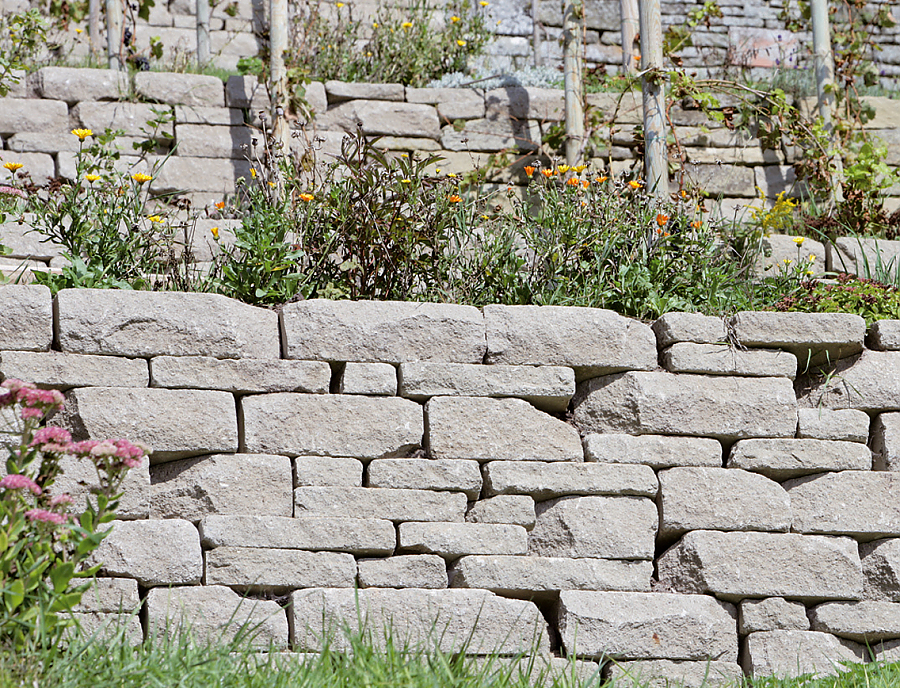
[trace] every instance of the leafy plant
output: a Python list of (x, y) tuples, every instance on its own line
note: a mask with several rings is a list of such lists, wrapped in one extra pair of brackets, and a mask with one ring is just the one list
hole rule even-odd
[(38, 9), (30, 9), (23, 12), (0, 15), (0, 97), (6, 97), (12, 85), (19, 83), (19, 77), (13, 72), (25, 69), (42, 48), (46, 47), (46, 36), (49, 25)]
[(785, 297), (776, 303), (774, 309), (781, 311), (791, 311), (825, 313), (854, 313), (864, 318), (869, 325), (878, 320), (887, 319), (900, 319), (900, 289), (894, 286), (844, 273), (839, 273), (836, 278), (838, 283), (807, 282), (795, 293)]

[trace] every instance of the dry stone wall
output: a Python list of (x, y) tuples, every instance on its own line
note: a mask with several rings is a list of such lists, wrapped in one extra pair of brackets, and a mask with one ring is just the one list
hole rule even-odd
[[(261, 647), (315, 653), (332, 632), (336, 649), (347, 647), (339, 629), (364, 615), (378, 645), (389, 627), (396, 638), (479, 654), (538, 652), (543, 666), (557, 671), (566, 656), (578, 658), (578, 671), (641, 681), (685, 680), (686, 685), (726, 685), (741, 675), (831, 673), (839, 663), (900, 659), (900, 481), (895, 477), (900, 451), (900, 322), (882, 320), (867, 331), (862, 318), (847, 314), (740, 313), (731, 320), (672, 312), (650, 325), (598, 309), (401, 303), (305, 301), (266, 311), (214, 295), (65, 289), (54, 298), (41, 286), (0, 286), (0, 377), (25, 379), (66, 393), (66, 408), (56, 420), (81, 437), (125, 437), (152, 445), (150, 462), (131, 473), (116, 528), (94, 555), (102, 576), (76, 613), (87, 629), (102, 629), (120, 620), (136, 642), (149, 633), (172, 633), (189, 624), (200, 637), (232, 637), (245, 621), (259, 629), (253, 641)], [(57, 489), (88, 497), (91, 477), (77, 464), (67, 465)], [(821, 377), (807, 364), (829, 352), (838, 372)]]

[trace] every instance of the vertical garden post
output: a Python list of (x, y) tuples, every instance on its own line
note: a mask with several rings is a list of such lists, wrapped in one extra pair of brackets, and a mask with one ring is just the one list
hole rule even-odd
[(660, 0), (639, 0), (641, 67), (644, 74), (642, 78), (643, 104), (643, 122), (645, 145), (645, 165), (646, 183), (650, 191), (660, 198), (668, 194), (667, 148), (665, 121), (665, 100), (662, 69), (663, 65), (662, 37)]
[(843, 201), (842, 186), (842, 164), (840, 155), (835, 153), (833, 143), (833, 134), (832, 113), (835, 101), (834, 86), (834, 67), (830, 36), (829, 18), (827, 0), (811, 0), (811, 14), (816, 77), (818, 110), (823, 122), (825, 131), (832, 140), (828, 151), (835, 157), (835, 167), (831, 182), (831, 202), (836, 203)]
[(621, 28), (621, 41), (623, 56), (623, 68), (626, 73), (635, 73), (636, 67), (634, 56), (634, 42), (639, 30), (639, 19), (638, 0), (620, 0)]
[(197, 60), (199, 68), (204, 66), (210, 61), (210, 7), (209, 0), (196, 0), (196, 17), (197, 23), (196, 27), (197, 39)]
[(289, 148), (289, 128), (285, 113), (288, 104), (287, 89), (287, 77), (284, 56), (288, 42), (288, 7), (287, 0), (270, 0), (270, 71), (272, 88), (271, 93), (273, 109), (273, 136), (276, 148), (276, 154), (287, 155)]
[(89, 0), (89, 6), (88, 19), (90, 47), (92, 58), (97, 58), (100, 44), (100, 0)]
[(541, 32), (542, 28), (538, 20), (540, 0), (532, 0), (531, 6), (533, 29), (533, 40), (534, 66), (540, 66), (542, 61), (541, 50)]
[(566, 136), (565, 155), (568, 166), (577, 164), (581, 155), (584, 133), (583, 93), (582, 80), (582, 32), (584, 9), (583, 0), (567, 0), (565, 8), (563, 26)]
[(107, 47), (108, 69), (119, 70), (123, 68), (122, 59), (123, 27), (123, 12), (121, 0), (106, 0), (107, 26)]

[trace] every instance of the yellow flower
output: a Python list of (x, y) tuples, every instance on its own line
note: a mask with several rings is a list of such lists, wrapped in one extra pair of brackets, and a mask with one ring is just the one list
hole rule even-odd
[(399, 180), (404, 184), (410, 184), (412, 183), (410, 179), (407, 178)]
[(101, 176), (97, 174), (85, 174), (85, 179), (90, 183), (97, 181), (101, 178)]
[(455, 173), (451, 172), (447, 174), (448, 177), (452, 178), (456, 178), (459, 176)]
[(21, 163), (15, 162), (8, 162), (3, 165), (3, 167), (13, 173), (25, 166)]
[(311, 193), (301, 193), (299, 196), (300, 199), (305, 202), (309, 202), (313, 200), (315, 196)]
[(574, 172), (579, 174), (585, 170), (586, 170), (588, 166), (584, 164), (583, 164), (572, 167), (572, 169)]
[(467, 43), (465, 40), (459, 39), (456, 42), (459, 47), (464, 47)]
[(441, 172), (441, 168), (435, 168), (435, 174), (440, 174)]
[(479, 4), (481, 5), (479, 6), (485, 7), (489, 6), (489, 2), (486, 0), (481, 0)]
[(75, 30), (77, 34), (79, 34), (83, 33), (83, 29), (79, 28), (76, 28)]
[(219, 228), (216, 226), (210, 228), (210, 231), (216, 241), (218, 241), (219, 237)]
[(79, 138), (79, 140), (83, 142), (87, 137), (93, 136), (93, 133), (91, 129), (82, 129), (78, 128), (80, 129), (75, 129), (71, 131), (72, 134)]
[(336, 7), (339, 9), (344, 7), (345, 5), (346, 4), (342, 2), (338, 2), (337, 4), (336, 2)]
[(161, 223), (162, 221), (162, 217), (158, 215), (152, 215), (147, 218), (150, 222), (157, 223)]
[(373, 22), (373, 28), (376, 29), (380, 26), (379, 25), (377, 22)]
[(628, 184), (632, 189), (636, 190), (640, 188), (642, 184), (643, 183), (639, 180), (632, 180), (628, 182)]
[(149, 175), (142, 173), (137, 173), (132, 175), (132, 179), (139, 184), (143, 184), (143, 183), (151, 181), (153, 177)]
[(570, 166), (566, 165), (559, 165), (557, 168), (557, 172), (560, 174), (565, 174), (570, 168), (571, 170)]
[(786, 266), (787, 266), (791, 265), (793, 261), (789, 258), (785, 258), (783, 261)]
[(810, 263), (813, 263), (817, 260), (816, 255), (812, 254), (811, 253), (808, 257), (808, 259)]
[(811, 270), (807, 270), (805, 274), (808, 276), (812, 277), (815, 273), (814, 271), (810, 269)]
[(595, 180), (596, 183), (601, 183), (605, 182), (608, 178), (608, 177), (604, 175), (605, 176), (598, 176)]
[(482, 214), (481, 217), (481, 219), (485, 220), (489, 220), (491, 218), (487, 215)]
[(275, 182), (269, 181), (268, 184), (270, 187), (274, 188), (276, 186)]
[(401, 28), (407, 30), (411, 28), (412, 28), (413, 24), (412, 22), (406, 21), (401, 24)]
[(799, 247), (805, 242), (805, 237), (795, 237), (791, 240)]
[(405, 158), (409, 158), (409, 154), (407, 153), (402, 153), (401, 152), (400, 157)]
[(251, 168), (250, 173), (251, 173), (251, 177), (255, 179), (257, 176), (257, 174), (255, 168)]
[(451, 22), (454, 23), (461, 21), (461, 18), (458, 16), (452, 16), (451, 18)]

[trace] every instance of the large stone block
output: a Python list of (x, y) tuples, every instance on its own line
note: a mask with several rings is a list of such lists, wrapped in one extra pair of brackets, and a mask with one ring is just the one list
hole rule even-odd
[[(70, 455), (65, 455), (60, 460), (61, 473), (57, 476), (51, 490), (53, 494), (69, 494), (73, 499), (72, 512), (78, 514), (83, 512), (88, 501), (96, 508), (96, 490), (100, 488), (96, 466), (90, 459), (79, 459)], [(122, 494), (116, 514), (119, 519), (127, 520), (148, 518), (150, 508), (151, 481), (148, 461), (144, 460), (139, 467), (128, 469), (120, 489)]]
[(659, 483), (652, 469), (647, 466), (616, 464), (584, 463), (568, 463), (508, 462), (499, 461), (486, 464), (483, 469), (485, 478), (485, 493), (489, 496), (498, 495), (527, 494), (539, 501), (569, 495), (622, 495), (655, 497), (658, 491)]
[(379, 459), (371, 461), (368, 466), (368, 487), (447, 491), (463, 492), (469, 499), (476, 500), (481, 492), (482, 478), (477, 461), (421, 459), (402, 458), (404, 459)]
[(749, 439), (739, 441), (732, 446), (727, 462), (728, 468), (740, 468), (759, 473), (776, 480), (781, 480), (830, 471), (843, 471), (847, 470), (868, 471), (872, 466), (872, 453), (865, 445), (854, 442), (808, 439)]
[(884, 413), (877, 416), (872, 425), (872, 450), (874, 454), (874, 469), (881, 471), (900, 471), (900, 413)]
[(2, 285), (0, 289), (0, 349), (10, 349), (30, 351), (49, 351), (53, 336), (53, 326), (52, 303), (49, 289), (45, 286), (31, 285)]
[(90, 588), (83, 595), (79, 604), (74, 607), (73, 611), (80, 613), (94, 612), (99, 613), (130, 613), (139, 607), (141, 603), (139, 596), (137, 581), (132, 579), (99, 577), (94, 579)]
[(653, 372), (628, 372), (594, 379), (580, 384), (574, 400), (574, 421), (583, 432), (647, 434), (675, 434), (714, 437), (718, 439), (731, 440), (752, 437), (794, 437), (797, 426), (796, 399), (791, 381), (785, 378), (746, 378), (688, 375)]
[(253, 141), (261, 142), (259, 136), (254, 134), (253, 130), (245, 126), (220, 126), (201, 124), (183, 124), (179, 123), (176, 127), (175, 140), (177, 147), (175, 153), (179, 156), (202, 158), (229, 158), (242, 159), (246, 156), (253, 154)]
[(578, 431), (570, 425), (536, 409), (521, 399), (495, 399), (480, 397), (434, 397), (425, 405), (425, 412), (427, 420), (425, 442), (432, 458), (457, 459), (531, 461), (583, 461), (583, 452)]
[[(866, 412), (850, 409), (836, 410), (821, 408), (812, 409), (808, 408), (799, 408), (798, 413), (798, 428), (797, 437), (802, 438), (845, 441), (864, 443), (868, 442), (870, 419)], [(877, 418), (873, 431), (876, 438), (878, 434)], [(873, 448), (876, 453), (881, 450)]]
[(759, 600), (748, 599), (741, 602), (739, 620), (739, 634), (743, 636), (750, 633), (761, 631), (786, 630), (809, 630), (810, 625), (805, 606), (799, 602), (791, 602), (779, 597), (770, 597)]
[(790, 499), (786, 491), (777, 483), (761, 475), (737, 469), (677, 467), (659, 472), (660, 494), (660, 538), (671, 539), (692, 530), (757, 531), (790, 531), (792, 517)]
[(230, 108), (236, 108), (256, 110), (268, 110), (270, 105), (266, 84), (260, 84), (258, 78), (254, 75), (230, 75), (225, 86), (226, 105)]
[(371, 100), (394, 101), (403, 101), (405, 96), (405, 90), (402, 84), (389, 83), (385, 84), (374, 84), (338, 81), (339, 80), (329, 80), (324, 84), (329, 101), (334, 102), (349, 100)]
[(41, 98), (46, 99), (63, 101), (71, 105), (83, 101), (117, 100), (127, 97), (129, 90), (129, 81), (126, 73), (113, 70), (99, 69), (82, 69), (63, 67), (43, 67), (35, 75), (35, 83)]
[[(0, 134), (9, 135), (24, 132), (41, 132), (67, 130), (69, 125), (69, 117), (67, 105), (64, 101), (40, 100), (40, 107), (36, 107), (36, 101), (31, 98), (0, 98)], [(102, 127), (97, 131), (103, 131)]]
[(865, 663), (869, 657), (865, 647), (855, 642), (840, 639), (830, 634), (812, 631), (786, 630), (775, 631), (751, 633), (744, 640), (744, 649), (742, 653), (742, 664), (746, 673), (754, 677), (775, 676), (782, 678), (792, 678), (809, 674), (820, 676), (835, 675), (844, 669), (842, 662)]
[(664, 315), (653, 323), (652, 328), (657, 338), (658, 345), (661, 349), (679, 342), (689, 342), (703, 344), (709, 344), (727, 341), (727, 335), (724, 318), (703, 315), (698, 313), (682, 313), (672, 312)]
[(377, 488), (317, 487), (301, 487), (294, 490), (295, 518), (323, 518), (346, 517), (365, 519), (384, 519), (397, 522), (410, 521), (461, 522), (465, 519), (466, 497), (463, 493), (420, 490)]
[[(33, 227), (24, 220), (31, 222), (35, 220), (27, 218), (7, 218), (6, 222), (0, 225), (0, 239), (11, 252), (7, 257), (41, 261), (49, 261), (60, 256), (63, 249), (60, 245), (50, 241), (44, 242), (41, 235), (32, 231)], [(45, 136), (42, 134), (34, 136)]]
[(59, 341), (62, 350), (73, 353), (98, 354), (134, 357), (171, 356), (209, 356), (217, 358), (280, 358), (277, 314), (267, 309), (253, 307), (216, 294), (87, 289), (65, 289), (57, 294), (55, 305), (59, 321)]
[[(393, 365), (386, 363), (359, 363), (349, 362), (344, 365), (338, 385), (338, 394), (357, 394), (381, 396), (395, 396), (398, 391), (398, 375), (397, 370)], [(319, 364), (327, 365), (323, 361)]]
[(634, 497), (616, 497), (591, 496), (587, 497), (566, 497), (536, 504), (536, 525), (529, 534), (528, 551), (530, 555), (574, 558), (591, 557), (625, 559), (653, 559), (658, 523), (657, 507), (650, 499)]
[(900, 251), (900, 242), (882, 239), (858, 237), (838, 237), (833, 245), (829, 242), (827, 247), (828, 253), (828, 269), (837, 272), (844, 272), (865, 277), (875, 277), (876, 268), (880, 265), (889, 268), (896, 264)]
[(777, 596), (800, 600), (860, 599), (864, 580), (856, 544), (852, 539), (783, 533), (692, 531), (658, 558), (657, 565), (660, 582), (681, 593), (711, 593), (723, 599), (738, 600), (744, 597), (762, 597)]
[(661, 358), (664, 367), (671, 372), (717, 375), (729, 375), (759, 377), (786, 377), (793, 380), (797, 374), (797, 357), (790, 352), (766, 349), (739, 349), (727, 344), (702, 344), (686, 342), (680, 342), (672, 345), (662, 352)]
[(442, 128), (440, 142), (442, 148), (449, 151), (473, 151), (496, 152), (508, 150), (533, 151), (539, 148), (541, 137), (539, 123), (504, 119), (493, 120), (484, 118), (466, 120), (462, 129), (458, 129), (453, 125), (447, 125)]
[(425, 103), (436, 106), (438, 115), (441, 120), (447, 122), (453, 122), (460, 119), (464, 120), (484, 118), (485, 114), (484, 92), (474, 89), (442, 88), (418, 88), (406, 87), (406, 101), (412, 103)]
[(292, 589), (322, 587), (337, 588), (354, 586), (357, 572), (355, 559), (352, 554), (329, 552), (312, 552), (294, 549), (273, 549), (257, 547), (235, 547), (225, 546), (205, 552), (204, 584), (209, 585), (225, 585), (242, 590), (285, 592)]
[(148, 628), (151, 637), (174, 637), (181, 633), (190, 633), (197, 643), (229, 643), (239, 636), (252, 646), (263, 649), (287, 649), (289, 642), (288, 621), (285, 610), (273, 601), (242, 598), (235, 592), (224, 586), (198, 586), (194, 587), (157, 588), (150, 591), (146, 600)]
[(333, 651), (344, 652), (351, 648), (343, 630), (346, 625), (352, 631), (359, 629), (371, 634), (369, 640), (375, 648), (384, 648), (387, 636), (393, 639), (395, 648), (439, 650), (446, 653), (489, 654), (509, 655), (550, 651), (546, 623), (535, 605), (531, 602), (501, 598), (487, 591), (454, 589), (442, 590), (401, 589), (387, 590), (370, 588), (358, 591), (343, 589), (298, 591), (291, 595), (294, 623), (294, 651), (321, 651), (325, 637), (330, 638), (329, 646)]
[(135, 93), (144, 99), (174, 105), (206, 106), (225, 107), (225, 92), (224, 85), (219, 77), (196, 74), (153, 72), (138, 72), (134, 78)]
[(860, 555), (865, 578), (864, 587), (864, 598), (869, 599), (892, 601), (896, 602), (900, 601), (900, 538), (888, 538), (860, 544)]
[(173, 519), (161, 520), (114, 521), (112, 531), (89, 558), (89, 565), (101, 564), (100, 575), (135, 578), (142, 587), (200, 584), (203, 568), (199, 534), (196, 528), (188, 521)]
[(252, 454), (219, 454), (198, 457), (156, 465), (151, 472), (152, 482), (150, 489), (150, 514), (152, 518), (181, 518), (195, 522), (210, 514), (234, 515), (239, 514), (267, 515), (291, 517), (292, 513), (292, 469), (290, 459), (283, 456)]
[(554, 365), (574, 367), (577, 380), (628, 370), (651, 370), (657, 366), (656, 338), (650, 327), (638, 321), (623, 317), (609, 310), (588, 308), (548, 306), (513, 306), (489, 305), (484, 308), (484, 318), (487, 331), (487, 353), (486, 362), (496, 364), (531, 365)]
[(744, 673), (737, 662), (716, 661), (637, 660), (611, 663), (603, 674), (620, 688), (668, 688), (675, 686), (682, 688), (731, 688), (741, 684)]
[(792, 528), (795, 532), (851, 535), (862, 540), (872, 540), (880, 537), (900, 535), (900, 502), (896, 499), (900, 488), (900, 475), (893, 473), (858, 471), (843, 471), (793, 480), (784, 484), (790, 496), (793, 512), (793, 523)]
[(900, 320), (879, 320), (872, 325), (869, 331), (869, 340), (868, 344), (869, 348), (877, 350), (900, 350)]
[(514, 397), (524, 399), (540, 409), (551, 412), (564, 411), (575, 391), (574, 373), (571, 368), (556, 366), (535, 366), (475, 365), (443, 363), (412, 362), (400, 364), (399, 372), (399, 396), (423, 401), (435, 396)]
[(282, 322), (285, 358), (315, 360), (400, 363), (406, 361), (434, 361), (464, 363), (481, 363), (486, 348), (483, 317), (476, 308), (461, 305), (405, 302), (360, 302), (314, 299), (286, 305), (282, 313)]
[(900, 410), (900, 351), (876, 351), (866, 350), (859, 356), (840, 361), (834, 367), (833, 374), (819, 381), (813, 380), (800, 399), (800, 404), (813, 408), (842, 409), (850, 408), (870, 412)]
[(430, 554), (420, 555), (400, 555), (382, 559), (361, 559), (357, 561), (359, 588), (408, 588), (441, 589), (448, 587), (448, 577), (445, 559), (439, 556)]
[(142, 359), (132, 359), (104, 356), (69, 354), (52, 351), (38, 353), (23, 351), (0, 351), (0, 377), (13, 378), (33, 382), (43, 388), (65, 390), (75, 387), (99, 386), (104, 387), (148, 387), (149, 375), (147, 361)]
[[(83, 127), (99, 133), (107, 129), (120, 130), (124, 136), (137, 137), (147, 136), (154, 128), (147, 123), (160, 117), (154, 110), (167, 112), (171, 109), (165, 106), (128, 102), (94, 102), (86, 101), (77, 103), (72, 109), (72, 117)], [(161, 126), (157, 133), (160, 138), (166, 135), (174, 136), (174, 124), (170, 122)], [(41, 101), (41, 110), (45, 109), (50, 101)], [(65, 123), (62, 128), (68, 128)], [(54, 129), (60, 129), (58, 125)]]
[(708, 596), (661, 593), (623, 592), (562, 591), (559, 598), (558, 623), (563, 645), (569, 655), (620, 660), (652, 659), (736, 661), (738, 646), (736, 627), (736, 611), (732, 605), (720, 602)]
[(179, 156), (168, 157), (152, 183), (153, 194), (204, 193), (223, 195), (235, 193), (238, 179), (250, 177), (250, 164), (246, 160)]
[(66, 406), (59, 417), (72, 431), (75, 439), (94, 439), (123, 438), (144, 443), (152, 447), (151, 464), (183, 458), (194, 455), (222, 452), (236, 452), (238, 448), (238, 430), (233, 396), (224, 392), (197, 390), (177, 390), (95, 387), (73, 389), (67, 396)]
[(368, 458), (377, 458), (407, 455), (422, 444), (424, 428), (422, 408), (414, 402), (397, 398), (375, 398), (345, 395), (319, 395), (278, 393), (243, 397), (240, 403), (244, 426), (244, 440), (247, 451), (279, 454)]
[(317, 518), (297, 518), (253, 515), (237, 516), (210, 515), (203, 518), (200, 523), (201, 542), (205, 548), (225, 547), (312, 550), (347, 552), (364, 556), (376, 556), (389, 555), (393, 552), (396, 541), (395, 529), (391, 521), (345, 517)]
[(722, 444), (715, 439), (672, 436), (638, 435), (614, 434), (589, 434), (584, 436), (585, 462), (643, 464), (655, 469), (679, 466), (696, 466), (721, 467), (723, 462)]
[(734, 317), (733, 324), (735, 337), (742, 345), (751, 347), (758, 346), (782, 348), (795, 353), (802, 368), (809, 363), (830, 362), (862, 352), (866, 329), (865, 321), (859, 315), (844, 313), (740, 312)]
[(351, 458), (331, 457), (299, 456), (294, 459), (294, 487), (312, 487), (337, 486), (362, 487), (363, 465), (361, 461)]
[(533, 528), (536, 520), (534, 499), (529, 496), (525, 495), (501, 495), (493, 497), (482, 499), (472, 504), (466, 514), (466, 521), (473, 523), (505, 523), (524, 526), (528, 531)]
[(465, 555), (525, 555), (527, 548), (527, 533), (523, 526), (504, 524), (462, 523), (419, 522), (400, 523), (398, 531), (399, 548), (403, 551), (438, 555), (446, 559), (453, 560)]
[(266, 359), (220, 359), (204, 356), (157, 356), (150, 360), (151, 385), (155, 387), (172, 388), (215, 389), (241, 394), (277, 392), (328, 393), (332, 371), (327, 363), (315, 361), (293, 361)]
[(808, 612), (812, 630), (830, 633), (839, 637), (870, 644), (880, 641), (900, 638), (900, 603), (867, 600), (859, 601), (829, 602), (815, 606)]

